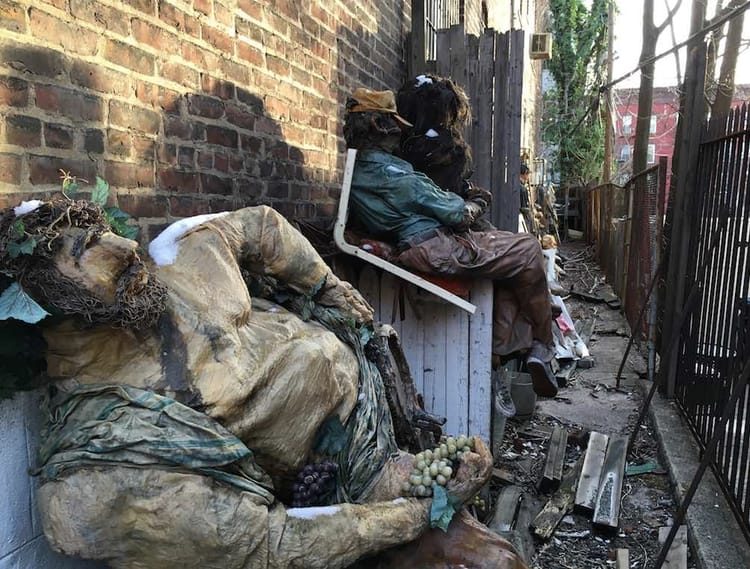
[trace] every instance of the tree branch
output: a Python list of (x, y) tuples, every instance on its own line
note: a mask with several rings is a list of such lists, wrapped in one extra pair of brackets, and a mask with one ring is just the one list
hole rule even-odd
[(682, 0), (677, 0), (677, 1), (672, 9), (669, 9), (667, 1), (665, 0), (665, 4), (668, 10), (668, 13), (664, 21), (660, 25), (656, 27), (657, 35), (660, 35), (665, 28), (672, 20), (675, 14), (681, 5)]

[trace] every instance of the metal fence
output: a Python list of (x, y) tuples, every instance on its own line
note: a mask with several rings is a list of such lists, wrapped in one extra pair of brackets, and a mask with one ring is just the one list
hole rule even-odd
[(648, 340), (652, 357), (657, 328), (656, 294), (648, 295), (660, 261), (667, 166), (667, 158), (661, 158), (659, 164), (630, 179), (624, 187), (613, 184), (606, 184), (589, 190), (586, 194), (585, 232), (590, 241), (595, 242), (597, 259), (610, 285), (622, 301), (626, 316), (635, 337), (640, 340)]
[(462, 20), (462, 10), (463, 2), (460, 0), (424, 0), (424, 16), (426, 51), (426, 60), (433, 60), (437, 59), (437, 43), (438, 31), (450, 28), (451, 26), (460, 24)]
[(733, 109), (728, 116), (713, 119), (704, 127), (700, 145), (696, 185), (699, 191), (690, 221), (694, 229), (688, 260), (687, 290), (697, 290), (697, 301), (689, 309), (686, 326), (681, 336), (678, 354), (675, 393), (678, 403), (700, 442), (705, 445), (714, 434), (716, 425), (733, 390), (740, 389), (740, 396), (722, 436), (714, 463), (714, 469), (746, 531), (750, 530), (750, 430), (746, 427), (750, 414), (750, 396), (747, 385), (739, 385), (740, 373), (750, 354), (750, 273), (748, 269), (750, 250), (750, 193), (747, 188), (750, 177), (750, 118), (747, 105)]

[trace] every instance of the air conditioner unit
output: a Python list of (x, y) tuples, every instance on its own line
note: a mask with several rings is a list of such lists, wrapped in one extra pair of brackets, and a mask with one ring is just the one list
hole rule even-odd
[(549, 33), (536, 33), (531, 35), (530, 59), (551, 59), (552, 51), (552, 35)]

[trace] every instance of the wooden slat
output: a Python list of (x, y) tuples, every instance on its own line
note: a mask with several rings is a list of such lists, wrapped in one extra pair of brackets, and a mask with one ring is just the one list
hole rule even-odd
[(588, 512), (593, 512), (598, 492), (599, 484), (609, 438), (607, 435), (597, 432), (591, 432), (579, 482), (575, 500), (575, 507)]
[(514, 528), (522, 496), (522, 489), (516, 486), (504, 486), (501, 490), (497, 498), (493, 518), (489, 526), (494, 532), (506, 532), (510, 531)]
[(573, 469), (564, 477), (560, 486), (547, 502), (544, 507), (531, 524), (535, 535), (546, 541), (551, 537), (555, 529), (564, 516), (571, 512), (573, 508), (575, 496), (575, 489), (582, 467), (583, 457), (580, 457)]
[[(683, 525), (678, 529), (665, 560), (660, 569), (687, 569), (687, 526)], [(660, 545), (664, 543), (670, 531), (671, 527), (660, 527), (658, 539)]]
[(415, 77), (420, 74), (425, 72), (426, 49), (425, 26), (425, 0), (412, 0), (411, 5), (412, 14), (411, 43), (410, 51), (409, 68), (410, 77)]
[(444, 29), (437, 32), (436, 42), (437, 46), (436, 73), (437, 75), (446, 77), (450, 76), (450, 38), (448, 29)]
[(539, 489), (543, 492), (548, 492), (558, 488), (561, 481), (566, 451), (568, 434), (566, 430), (559, 426), (555, 426), (550, 439), (545, 467)]
[(359, 275), (358, 284), (358, 289), (360, 292), (373, 308), (374, 312), (374, 319), (377, 321), (382, 321), (380, 310), (380, 272), (372, 267), (368, 266), (363, 268)]
[[(425, 386), (424, 396), (425, 400), (425, 407), (428, 412), (444, 417), (446, 416), (446, 401), (445, 397), (446, 375), (446, 355), (445, 305), (430, 303), (425, 311), (424, 319), (426, 332), (424, 340), (424, 360), (422, 364), (424, 368)], [(446, 432), (450, 432), (450, 427), (445, 425)]]
[[(501, 228), (509, 224), (509, 212), (503, 207), (507, 198), (507, 174), (506, 165), (507, 147), (506, 126), (507, 118), (505, 109), (508, 102), (509, 90), (508, 63), (510, 43), (509, 33), (496, 34), (494, 61), (494, 114), (493, 118), (494, 126), (492, 172), (491, 176), (493, 197), (492, 214), (492, 221), (496, 227)], [(513, 207), (512, 211), (514, 220), (518, 207)]]
[(480, 187), (492, 190), (492, 124), (494, 48), (496, 33), (489, 29), (484, 31), (479, 41), (479, 59), (476, 71), (476, 88), (471, 95), (472, 101), (473, 124), (472, 129), (473, 135), (471, 139), (472, 147), (474, 174), (472, 178)]
[(452, 306), (446, 308), (446, 403), (447, 413), (446, 432), (454, 434), (468, 433), (469, 395), (469, 343), (468, 314), (464, 311)]
[(471, 301), (477, 306), (477, 310), (469, 319), (469, 363), (470, 367), (469, 390), (469, 434), (479, 436), (487, 441), (491, 441), (491, 378), (492, 323), (493, 305), (493, 284), (491, 280), (482, 279), (474, 282), (471, 293)]
[(602, 468), (599, 489), (596, 500), (593, 519), (594, 524), (608, 528), (618, 528), (621, 493), (626, 460), (627, 438), (622, 436), (615, 436), (610, 438)]
[(400, 336), (402, 344), (412, 375), (417, 392), (423, 395), (425, 386), (424, 383), (424, 341), (425, 323), (423, 315), (417, 316), (411, 303), (407, 303), (406, 312), (406, 318), (401, 324), (401, 332)]

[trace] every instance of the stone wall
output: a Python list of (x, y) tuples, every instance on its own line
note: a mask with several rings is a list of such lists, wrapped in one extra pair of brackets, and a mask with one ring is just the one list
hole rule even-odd
[(390, 0), (343, 1), (247, 0), (45, 0), (29, 1), (0, 0), (0, 208), (58, 189), (60, 169), (92, 182), (100, 175), (112, 185), (118, 206), (141, 220), (145, 239), (173, 218), (260, 203), (272, 205), (288, 216), (310, 219), (333, 216), (343, 162), (341, 128), (344, 101), (353, 88), (361, 85), (377, 89), (398, 88), (405, 78), (404, 54), (405, 36), (410, 27), (410, 3)]

